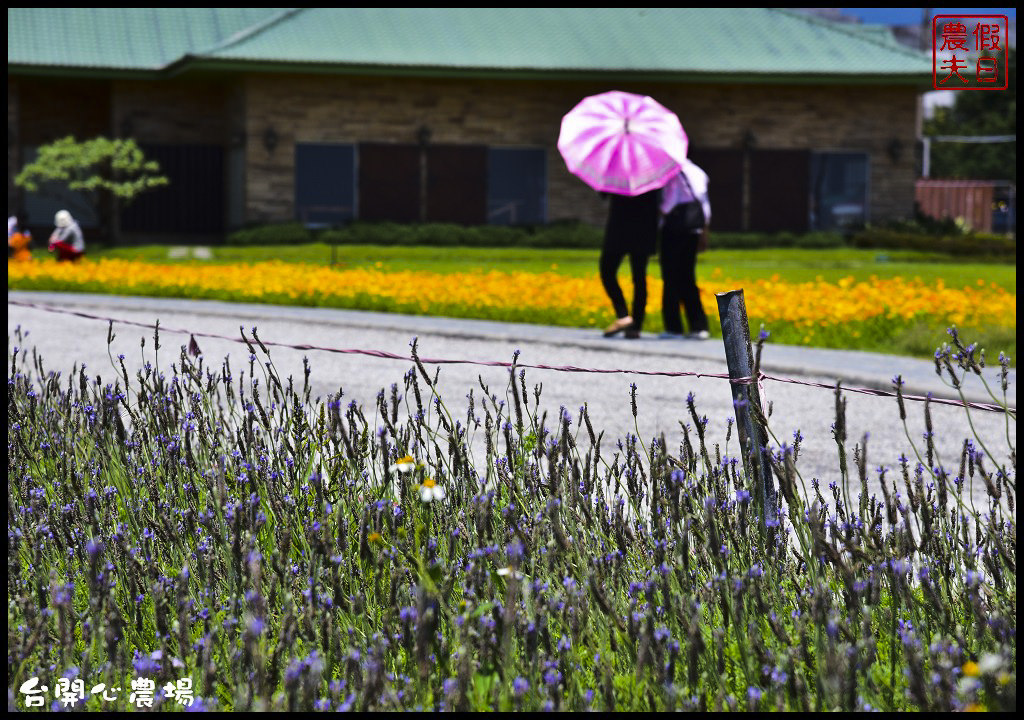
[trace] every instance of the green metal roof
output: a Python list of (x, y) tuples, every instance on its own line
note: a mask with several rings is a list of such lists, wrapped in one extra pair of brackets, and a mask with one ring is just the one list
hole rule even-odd
[(8, 71), (85, 68), (130, 71), (180, 72), (198, 68), (449, 74), (636, 74), (681, 79), (773, 78), (799, 82), (825, 77), (854, 81), (921, 82), (931, 77), (931, 57), (900, 45), (878, 28), (836, 23), (785, 10), (759, 8), (201, 8), (188, 9), (8, 8)]
[(258, 31), (270, 19), (279, 15), (285, 9), (269, 8), (8, 8), (8, 65), (63, 68), (105, 68), (119, 70), (152, 71), (164, 69), (187, 54), (205, 53), (226, 41), (238, 40), (248, 32)]

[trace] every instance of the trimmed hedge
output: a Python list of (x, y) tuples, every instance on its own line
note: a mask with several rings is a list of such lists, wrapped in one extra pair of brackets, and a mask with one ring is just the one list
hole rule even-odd
[(344, 227), (313, 231), (296, 222), (258, 226), (241, 230), (227, 236), (227, 245), (286, 245), (313, 242), (341, 245), (355, 244), (484, 247), (501, 247), (600, 248), (603, 236), (603, 229), (576, 222), (563, 222), (533, 227), (483, 226), (469, 226), (441, 223), (405, 224), (386, 222), (355, 222)]
[(225, 240), (227, 245), (285, 245), (309, 243), (314, 241), (313, 233), (302, 222), (291, 222), (287, 223), (270, 224), (250, 227), (230, 233)]
[[(601, 248), (604, 228), (573, 221), (564, 221), (541, 226), (467, 226), (443, 223), (404, 224), (388, 222), (355, 222), (340, 228), (313, 230), (298, 222), (263, 225), (237, 231), (227, 236), (228, 245), (290, 245), (318, 242), (337, 245), (391, 245), (489, 247)], [(737, 249), (771, 247), (820, 248), (842, 247), (919, 250), (962, 256), (1016, 257), (1016, 237), (981, 233), (957, 235), (936, 234), (900, 229), (873, 227), (860, 230), (846, 236), (836, 232), (780, 233), (752, 233), (712, 232), (712, 243), (715, 248)]]
[(930, 251), (959, 256), (1012, 258), (1016, 255), (1016, 237), (987, 233), (975, 233), (959, 235), (935, 235), (880, 228), (872, 228), (855, 233), (850, 237), (849, 246), (857, 248), (876, 248)]
[(773, 247), (788, 248), (830, 248), (843, 247), (845, 243), (842, 235), (838, 233), (824, 232), (812, 232), (801, 234), (786, 232), (782, 232), (771, 234), (763, 233), (716, 232), (712, 229), (710, 243), (710, 248), (743, 249)]

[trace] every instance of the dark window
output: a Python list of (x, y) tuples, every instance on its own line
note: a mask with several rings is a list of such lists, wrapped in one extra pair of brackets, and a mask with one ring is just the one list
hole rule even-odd
[(295, 199), (296, 219), (308, 225), (333, 225), (346, 223), (355, 217), (355, 148), (351, 145), (301, 143), (295, 146)]
[(866, 153), (837, 153), (813, 153), (811, 163), (812, 189), (811, 226), (817, 230), (831, 230), (864, 224), (868, 219), (867, 211), (868, 205), (868, 157)]
[(810, 193), (810, 152), (806, 150), (753, 150), (750, 154), (750, 230), (758, 232), (776, 232), (781, 231), (804, 232), (808, 230)]
[(426, 221), (475, 225), (485, 223), (487, 189), (486, 176), (487, 152), (485, 147), (470, 145), (430, 145), (426, 152)]
[(487, 156), (487, 223), (498, 225), (538, 224), (546, 222), (546, 155), (544, 149), (522, 148), (489, 148)]
[(374, 221), (415, 222), (420, 220), (422, 195), (420, 168), (421, 149), (415, 145), (366, 143), (359, 145), (359, 209), (358, 216), (361, 220)]
[(736, 149), (701, 149), (692, 149), (688, 154), (691, 160), (709, 175), (709, 198), (711, 206), (711, 230), (716, 231), (742, 231), (743, 179), (743, 151)]
[[(358, 160), (358, 217), (363, 220), (386, 220), (398, 222), (445, 222), (467, 224), (535, 224), (546, 222), (546, 156), (544, 149), (526, 148), (521, 149), (487, 148), (483, 146), (433, 144), (424, 149), (414, 145), (380, 144), (360, 144)], [(302, 171), (297, 158), (297, 173)]]
[(170, 180), (168, 185), (141, 193), (122, 213), (121, 229), (126, 232), (201, 234), (223, 233), (225, 221), (225, 190), (224, 151), (222, 147), (213, 145), (144, 145), (140, 145), (148, 159), (156, 160), (160, 166), (160, 172)]

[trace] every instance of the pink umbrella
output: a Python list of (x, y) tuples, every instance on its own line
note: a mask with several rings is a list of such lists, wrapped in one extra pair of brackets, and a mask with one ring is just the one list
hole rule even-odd
[(557, 146), (570, 171), (597, 191), (634, 196), (662, 187), (677, 173), (687, 153), (688, 138), (677, 116), (652, 98), (620, 91), (611, 91), (585, 98), (563, 118)]

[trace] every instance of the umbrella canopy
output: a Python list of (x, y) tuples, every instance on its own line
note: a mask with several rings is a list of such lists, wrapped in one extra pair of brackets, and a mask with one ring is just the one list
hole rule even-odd
[(677, 172), (687, 155), (688, 138), (677, 116), (652, 98), (622, 91), (611, 91), (585, 98), (563, 118), (558, 143), (558, 148), (569, 170), (597, 191), (633, 196), (663, 187)]

